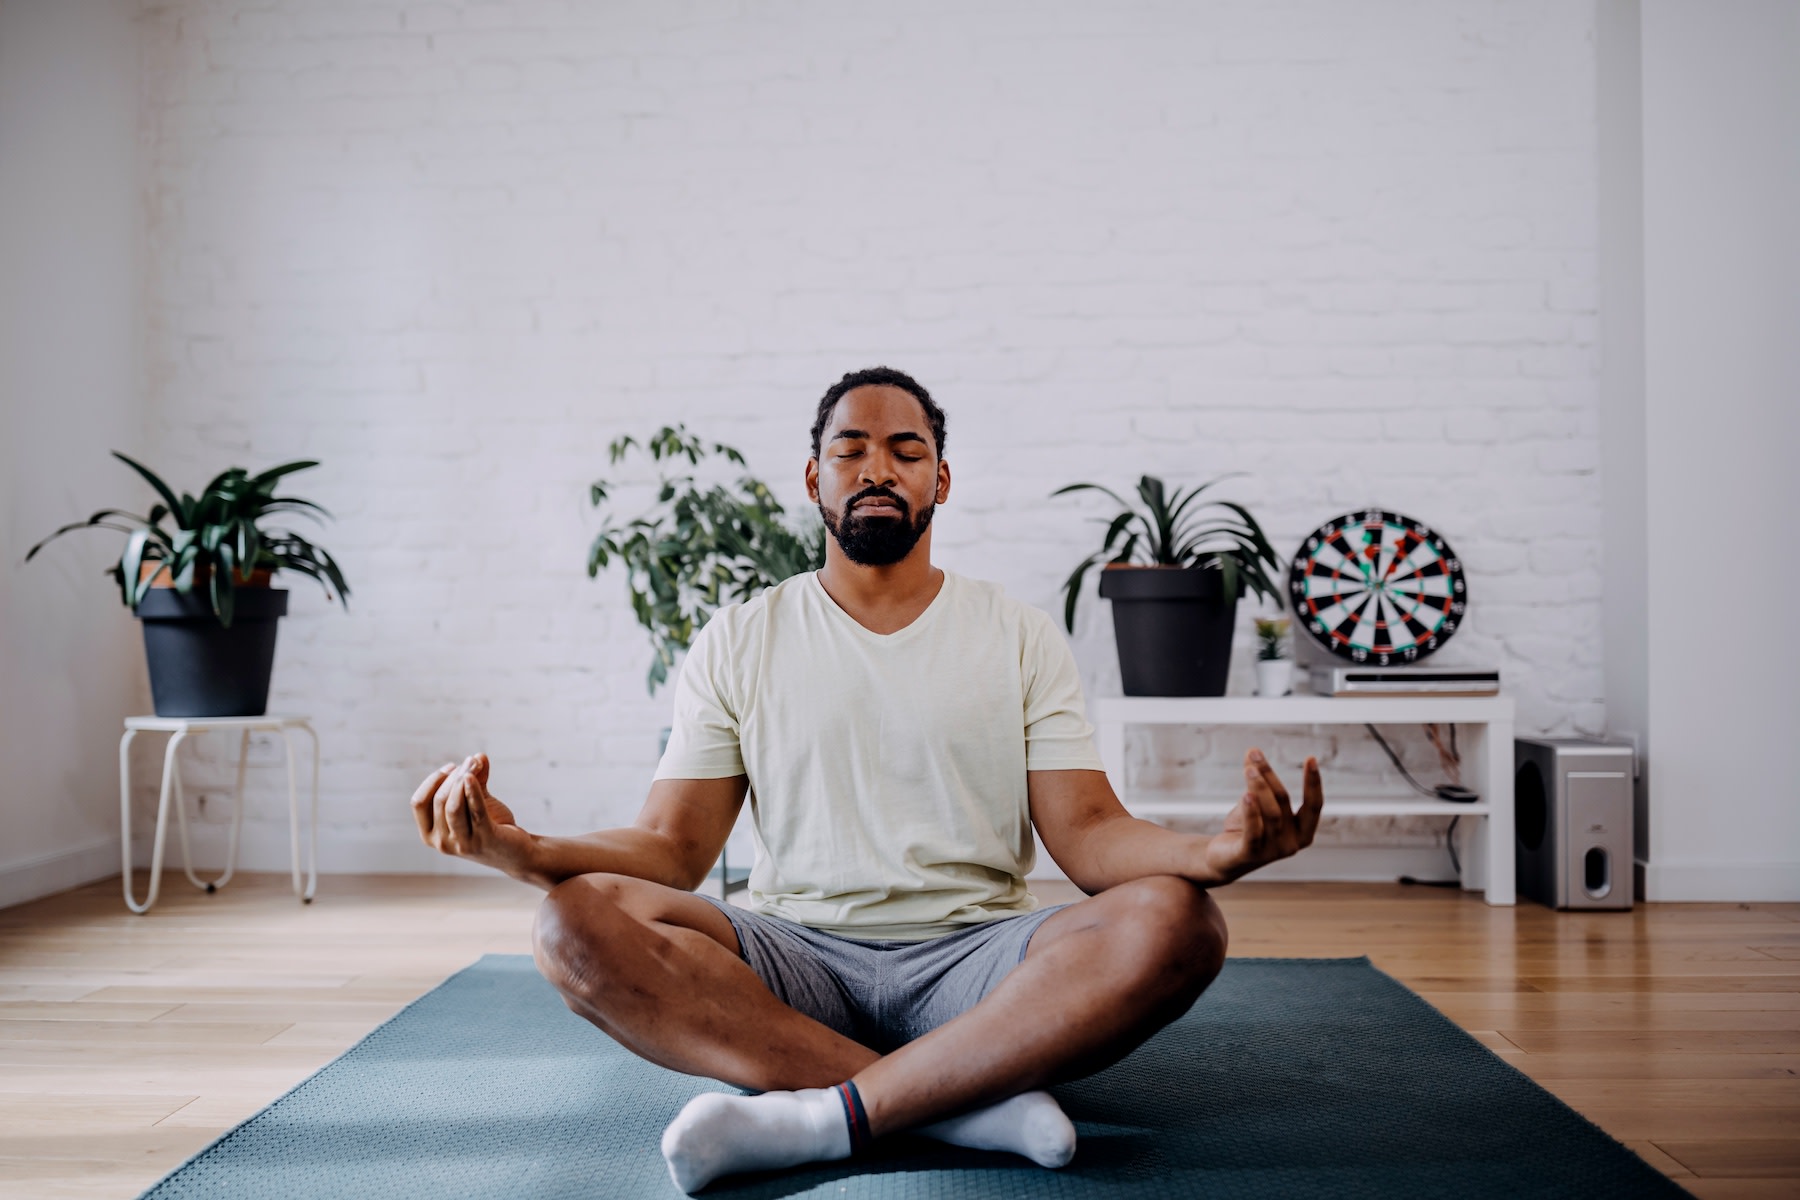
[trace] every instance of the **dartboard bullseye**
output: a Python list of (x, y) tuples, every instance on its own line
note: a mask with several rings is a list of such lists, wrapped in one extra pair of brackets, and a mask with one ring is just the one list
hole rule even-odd
[(1340, 516), (1324, 524), (1304, 541), (1290, 567), (1290, 595), (1298, 621), (1320, 646), (1347, 660), (1381, 666), (1414, 662), (1441, 648), (1462, 622), (1467, 604), (1466, 587), (1460, 561), (1444, 539), (1422, 523), (1391, 511), (1369, 510)]

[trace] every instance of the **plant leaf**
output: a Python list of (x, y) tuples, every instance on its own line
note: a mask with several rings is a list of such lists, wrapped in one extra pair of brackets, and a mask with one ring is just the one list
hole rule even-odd
[(1084, 560), (1077, 566), (1064, 585), (1065, 599), (1064, 614), (1065, 626), (1069, 633), (1073, 634), (1075, 613), (1083, 582), (1087, 573), (1099, 556), (1093, 555)]
[(210, 599), (215, 614), (224, 628), (230, 628), (235, 611), (235, 583), (234, 578), (235, 556), (231, 546), (228, 542), (217, 547), (216, 559), (209, 576)]
[(1128, 510), (1117, 515), (1110, 523), (1102, 547), (1102, 552), (1110, 550), (1114, 542), (1133, 518), (1138, 515)]
[(180, 512), (180, 506), (172, 489), (159, 477), (146, 467), (115, 449), (112, 454), (136, 471), (158, 492), (171, 512)]
[(148, 531), (140, 530), (134, 532), (128, 540), (119, 562), (120, 580), (122, 588), (122, 598), (127, 606), (134, 608), (140, 603), (147, 583), (140, 585), (140, 569), (149, 540)]
[(131, 514), (110, 510), (100, 510), (84, 521), (72, 522), (60, 527), (30, 548), (23, 561), (30, 562), (42, 548), (55, 539), (67, 533), (78, 529), (94, 527), (118, 530), (129, 533), (134, 532), (131, 528), (111, 525), (106, 523), (105, 518), (115, 515), (134, 521), (144, 520)]
[(1091, 490), (1101, 492), (1126, 509), (1134, 509), (1133, 505), (1111, 489), (1098, 484), (1082, 482), (1064, 486), (1050, 493), (1051, 498), (1061, 495), (1083, 490)]
[(1255, 547), (1259, 556), (1271, 566), (1279, 568), (1280, 560), (1264, 535), (1260, 526), (1248, 510), (1241, 505), (1228, 501), (1218, 501), (1217, 503), (1232, 510), (1238, 514), (1250, 532)]
[(291, 512), (316, 520), (333, 517), (330, 511), (318, 503), (295, 497), (272, 497), (261, 504), (258, 515), (280, 512)]
[(319, 462), (315, 460), (296, 460), (273, 467), (247, 479), (251, 487), (262, 488), (289, 474), (319, 466)]

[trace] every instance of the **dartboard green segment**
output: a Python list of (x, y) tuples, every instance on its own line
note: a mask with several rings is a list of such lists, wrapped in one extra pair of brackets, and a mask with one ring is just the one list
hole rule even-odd
[(1290, 567), (1290, 596), (1299, 622), (1318, 644), (1335, 655), (1356, 662), (1381, 666), (1418, 661), (1441, 647), (1461, 624), (1467, 606), (1466, 587), (1460, 561), (1445, 540), (1424, 523), (1383, 509), (1344, 514), (1324, 524), (1303, 542)]

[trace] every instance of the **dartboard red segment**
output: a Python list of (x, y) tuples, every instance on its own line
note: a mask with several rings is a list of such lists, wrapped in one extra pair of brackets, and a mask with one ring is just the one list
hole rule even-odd
[(1468, 602), (1461, 562), (1446, 541), (1422, 522), (1386, 510), (1367, 510), (1334, 517), (1304, 540), (1290, 567), (1290, 595), (1299, 624), (1326, 650), (1351, 662), (1383, 666), (1416, 662), (1440, 648), (1462, 623)]

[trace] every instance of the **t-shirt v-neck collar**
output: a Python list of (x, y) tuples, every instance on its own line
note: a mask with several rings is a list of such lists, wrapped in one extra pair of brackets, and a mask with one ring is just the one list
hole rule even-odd
[(927, 625), (937, 612), (948, 606), (947, 596), (954, 584), (954, 575), (946, 569), (937, 593), (921, 612), (908, 624), (890, 633), (878, 633), (864, 626), (838, 604), (824, 587), (817, 571), (808, 572), (811, 587), (815, 590), (817, 599), (839, 620), (855, 634), (879, 644), (892, 644), (905, 638)]

